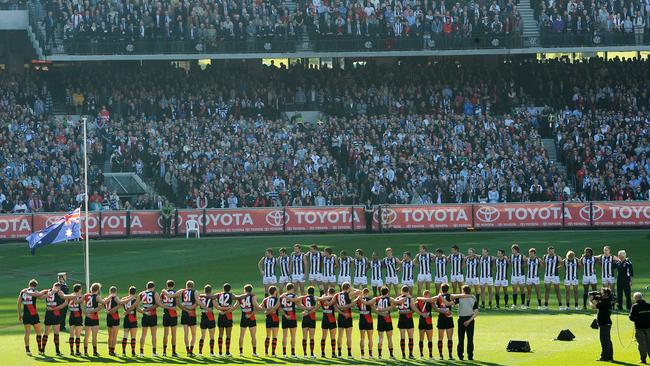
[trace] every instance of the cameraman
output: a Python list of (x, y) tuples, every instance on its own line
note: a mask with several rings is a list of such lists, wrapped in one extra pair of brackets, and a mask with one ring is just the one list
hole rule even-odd
[(637, 341), (640, 355), (640, 362), (645, 364), (648, 353), (650, 350), (650, 305), (643, 299), (643, 295), (639, 292), (635, 292), (633, 297), (635, 302), (632, 306), (629, 316), (629, 319), (635, 323), (635, 337)]
[(611, 290), (608, 288), (602, 288), (599, 294), (595, 291), (589, 293), (589, 300), (592, 308), (597, 310), (597, 322), (600, 334), (601, 352), (601, 357), (596, 361), (613, 361), (613, 346), (611, 340), (611, 327), (612, 323), (611, 318), (611, 310), (612, 306), (611, 301)]

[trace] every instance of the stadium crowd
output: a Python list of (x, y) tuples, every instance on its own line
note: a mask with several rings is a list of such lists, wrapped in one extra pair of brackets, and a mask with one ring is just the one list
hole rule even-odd
[[(125, 202), (104, 187), (100, 167), (109, 158), (112, 171), (133, 171), (154, 183), (159, 193), (181, 207), (237, 207), (357, 204), (369, 199), (376, 203), (515, 202), (519, 201), (648, 199), (650, 161), (648, 157), (648, 70), (646, 62), (591, 61), (583, 63), (545, 62), (486, 63), (432, 62), (421, 65), (414, 61), (388, 66), (370, 65), (340, 69), (316, 69), (297, 65), (288, 69), (269, 67), (247, 70), (243, 64), (212, 66), (203, 71), (161, 67), (79, 68), (63, 72), (67, 112), (95, 115), (90, 134), (92, 208), (160, 208), (163, 198), (144, 196), (133, 202)], [(61, 210), (81, 202), (79, 179), (80, 170), (79, 125), (71, 120), (48, 119), (52, 107), (39, 109), (37, 100), (48, 98), (47, 84), (21, 83), (3, 80), (3, 112), (11, 122), (5, 128), (0, 164), (3, 172), (1, 196), (3, 211), (39, 211), (29, 202), (42, 199), (42, 210)], [(279, 113), (285, 110), (322, 110), (326, 113), (315, 125), (298, 119), (284, 122)], [(566, 175), (550, 160), (540, 135), (555, 137), (561, 161), (566, 165)]]

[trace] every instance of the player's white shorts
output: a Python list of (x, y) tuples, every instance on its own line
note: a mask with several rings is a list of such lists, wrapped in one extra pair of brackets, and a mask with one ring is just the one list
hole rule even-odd
[(432, 277), (431, 274), (418, 274), (417, 281), (420, 282), (430, 282), (432, 281)]
[(455, 282), (460, 282), (460, 283), (464, 282), (464, 277), (461, 273), (460, 275), (451, 275), (450, 278), (452, 283)]
[(354, 281), (353, 282), (354, 286), (365, 285), (363, 286), (367, 285), (368, 281), (367, 277), (354, 277)]
[(511, 279), (511, 284), (514, 285), (522, 285), (526, 284), (526, 277), (524, 276), (512, 276)]
[(279, 283), (284, 284), (291, 282), (291, 277), (289, 276), (280, 276), (279, 279)]
[(263, 279), (263, 284), (265, 285), (269, 285), (276, 284), (277, 282), (277, 280), (275, 276), (271, 276), (267, 277), (268, 276), (264, 276)]
[(532, 278), (526, 278), (526, 284), (529, 285), (539, 285), (540, 281), (539, 277), (534, 277)]
[(508, 280), (506, 279), (500, 280), (498, 279), (494, 281), (494, 285), (498, 287), (508, 287)]
[(608, 285), (615, 284), (615, 281), (616, 283), (615, 277), (611, 276), (613, 277), (603, 277), (602, 280), (602, 284), (604, 285)]
[(491, 286), (495, 285), (492, 277), (481, 277), (479, 280), (479, 284), (482, 286), (486, 285)]
[(392, 277), (386, 277), (385, 282), (386, 285), (398, 285), (399, 283), (397, 275)]
[(336, 283), (336, 276), (334, 275), (330, 276), (323, 276), (321, 277), (321, 281), (324, 283)]
[(309, 274), (309, 280), (312, 281), (318, 282), (322, 281), (322, 275), (320, 274)]
[(478, 277), (472, 277), (474, 278), (468, 277), (465, 282), (466, 285), (474, 286), (479, 285), (479, 281)]
[(338, 284), (341, 285), (346, 282), (351, 283), (351, 277), (349, 276), (339, 276), (338, 280)]
[(412, 280), (403, 280), (402, 279), (401, 284), (405, 286), (413, 287), (414, 283), (415, 282), (411, 279)]
[(437, 284), (441, 284), (448, 283), (448, 280), (446, 276), (442, 277), (435, 277), (434, 279), (434, 283)]
[(571, 280), (565, 280), (564, 283), (565, 286), (577, 286), (579, 281), (577, 280), (579, 279), (575, 279)]
[(547, 284), (558, 284), (560, 283), (559, 278), (559, 276), (545, 276), (544, 279), (544, 283)]
[(303, 283), (305, 282), (305, 278), (304, 274), (295, 274), (291, 276), (291, 281), (295, 283)]
[(593, 285), (597, 284), (597, 279), (596, 275), (593, 275), (589, 276), (583, 276), (582, 284), (585, 285), (589, 285), (593, 284)]
[(380, 278), (379, 280), (371, 280), (371, 286), (374, 287), (383, 287), (383, 282)]

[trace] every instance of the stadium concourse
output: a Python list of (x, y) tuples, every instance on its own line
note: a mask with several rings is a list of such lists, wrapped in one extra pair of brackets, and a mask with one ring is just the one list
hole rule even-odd
[[(247, 73), (243, 64), (233, 63), (188, 71), (169, 66), (103, 65), (62, 67), (48, 75), (27, 73), (21, 77), (2, 75), (0, 108), (4, 120), (0, 148), (0, 202), (3, 212), (20, 213), (66, 211), (82, 202), (80, 124), (71, 118), (53, 118), (52, 86), (57, 86), (68, 113), (90, 115), (89, 154), (90, 205), (92, 210), (159, 209), (166, 197), (179, 208), (213, 208), (357, 205), (371, 201), (376, 204), (400, 204), (625, 200), (648, 200), (650, 183), (648, 149), (649, 95), (648, 61), (602, 61), (593, 58), (586, 62), (538, 61), (529, 60), (497, 62), (403, 60), (393, 66), (369, 64), (341, 69), (316, 69), (297, 64), (289, 68), (262, 67)], [(158, 193), (127, 201), (106, 189), (101, 169), (109, 160), (112, 171), (131, 171), (153, 181)], [(287, 110), (322, 110), (323, 118), (313, 125), (299, 120), (283, 121), (280, 112)], [(560, 170), (542, 143), (542, 137), (553, 138), (566, 172)]]

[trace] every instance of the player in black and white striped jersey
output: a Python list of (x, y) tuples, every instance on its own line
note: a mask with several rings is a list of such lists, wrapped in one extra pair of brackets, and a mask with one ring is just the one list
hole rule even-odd
[(583, 277), (582, 281), (583, 289), (583, 309), (586, 309), (588, 297), (588, 292), (596, 290), (597, 278), (595, 268), (596, 259), (593, 254), (593, 249), (589, 247), (585, 248), (582, 256), (579, 261), (579, 265), (583, 270)]
[(323, 257), (323, 266), (322, 283), (324, 288), (324, 292), (321, 296), (330, 288), (335, 288), (336, 282), (336, 274), (335, 270), (337, 265), (337, 258), (330, 247), (324, 248)]
[(495, 269), (495, 293), (496, 309), (500, 308), (500, 298), (501, 290), (503, 293), (504, 302), (506, 309), (508, 306), (509, 299), (508, 294), (508, 282), (507, 278), (508, 260), (503, 249), (499, 249), (497, 252), (497, 256), (494, 261)]
[(464, 257), (457, 245), (452, 245), (452, 252), (448, 258), (451, 267), (450, 270), (450, 277), (452, 288), (452, 293), (460, 293), (461, 290), (464, 283), (463, 268), (462, 270), (463, 265)]
[(352, 258), (348, 256), (347, 252), (344, 250), (340, 252), (340, 254), (337, 263), (339, 269), (338, 282), (340, 288), (344, 282), (352, 283), (351, 276), (351, 270)]
[(526, 263), (526, 257), (520, 253), (520, 248), (518, 244), (512, 244), (511, 249), (510, 263), (511, 269), (511, 280), (513, 296), (513, 302), (512, 309), (516, 308), (517, 304), (517, 295), (519, 294), (521, 298), (521, 304), (522, 308), (525, 308), (526, 300), (526, 277), (524, 271), (524, 267)]
[(475, 252), (475, 249), (470, 248), (466, 257), (465, 258), (466, 273), (465, 284), (473, 288), (474, 293), (477, 298), (477, 303), (478, 305), (480, 294), (480, 290), (478, 274), (479, 268), (479, 259)]
[(482, 252), (479, 258), (480, 270), (480, 275), (479, 282), (481, 289), (481, 307), (485, 308), (486, 291), (488, 294), (489, 298), (488, 307), (492, 309), (493, 289), (494, 283), (492, 271), (492, 266), (494, 258), (489, 255), (489, 250), (486, 248), (482, 248)]
[(613, 294), (615, 292), (616, 279), (614, 275), (614, 271), (618, 262), (619, 262), (618, 257), (612, 255), (610, 246), (604, 246), (603, 250), (603, 254), (597, 256), (597, 260), (601, 267), (601, 279), (603, 287), (609, 287)]
[(441, 248), (437, 248), (433, 259), (433, 263), (435, 267), (434, 286), (435, 284), (436, 293), (440, 293), (440, 288), (442, 284), (448, 283), (447, 272), (446, 267), (447, 269), (447, 262), (448, 260)]
[(317, 244), (312, 244), (307, 255), (307, 260), (309, 264), (309, 280), (310, 286), (314, 287), (319, 289), (321, 295), (323, 294), (322, 275), (323, 258), (323, 254), (319, 250)]
[(539, 257), (537, 257), (535, 248), (531, 248), (528, 253), (527, 264), (528, 269), (526, 281), (527, 287), (527, 292), (528, 298), (526, 304), (523, 308), (527, 308), (530, 307), (530, 302), (532, 298), (532, 289), (534, 288), (536, 293), (538, 305), (538, 309), (541, 309), (541, 296), (540, 292), (539, 269), (542, 262)]
[(277, 283), (275, 268), (276, 262), (272, 248), (266, 249), (265, 254), (258, 263), (258, 268), (262, 276), (262, 280), (265, 290), (265, 297), (268, 296), (268, 291), (269, 287)]
[(293, 252), (290, 257), (291, 259), (291, 281), (299, 290), (301, 295), (304, 295), (305, 271), (307, 264), (307, 259), (305, 255), (301, 250), (301, 244), (295, 244), (293, 248)]
[(354, 267), (355, 265), (353, 284), (357, 289), (362, 289), (367, 286), (367, 272), (369, 268), (368, 263), (368, 259), (364, 255), (363, 249), (356, 249), (355, 252)]
[(370, 262), (371, 276), (371, 284), (373, 292), (373, 296), (375, 297), (379, 296), (380, 290), (383, 286), (382, 273), (382, 269), (383, 265), (382, 261), (379, 257), (377, 252), (372, 252), (372, 258)]
[(573, 251), (569, 250), (566, 255), (566, 257), (563, 261), (565, 270), (565, 278), (564, 282), (566, 295), (566, 306), (565, 310), (569, 310), (571, 301), (571, 293), (573, 292), (574, 303), (575, 305), (575, 310), (579, 310), (578, 301), (578, 271), (579, 263), (575, 256), (575, 254)]
[(428, 290), (430, 290), (430, 285), (432, 281), (431, 264), (432, 258), (433, 256), (427, 250), (426, 245), (420, 245), (419, 252), (414, 259), (414, 264), (419, 267), (419, 270), (417, 280), (417, 291), (418, 297), (421, 292), (423, 286)]
[(291, 258), (287, 254), (286, 248), (279, 248), (279, 255), (277, 258), (277, 263), (279, 267), (280, 271), (279, 281), (280, 285), (280, 293), (287, 286), (285, 285), (291, 282)]
[(551, 285), (554, 287), (559, 306), (559, 310), (563, 310), (562, 301), (559, 285), (559, 269), (562, 265), (562, 259), (559, 255), (555, 254), (555, 249), (552, 245), (547, 248), (547, 254), (543, 257), (544, 275), (545, 296), (544, 303), (544, 309), (548, 308), (548, 303), (550, 295)]
[(389, 288), (392, 286), (396, 297), (399, 295), (399, 286), (398, 271), (401, 265), (401, 262), (398, 258), (394, 257), (392, 248), (387, 248), (385, 251), (386, 256), (383, 260), (383, 266), (386, 272), (385, 282), (385, 286)]
[(403, 253), (403, 258), (401, 262), (401, 267), (402, 275), (401, 282), (402, 286), (407, 286), (412, 289), (414, 282), (414, 262), (411, 258), (411, 251), (407, 251)]

